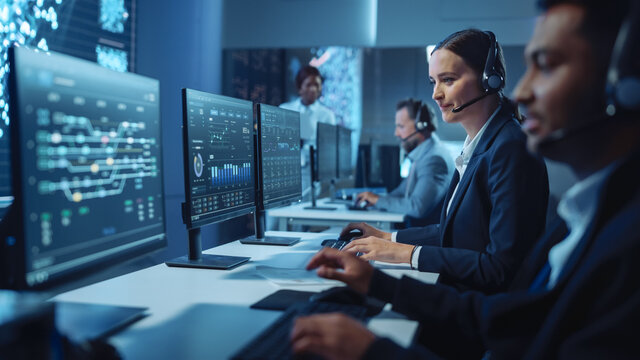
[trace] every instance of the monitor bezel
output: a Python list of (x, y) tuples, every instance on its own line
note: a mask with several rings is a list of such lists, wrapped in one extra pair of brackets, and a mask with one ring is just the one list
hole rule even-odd
[(256, 171), (259, 175), (259, 180), (255, 183), (259, 186), (256, 190), (256, 204), (258, 210), (267, 210), (290, 205), (294, 203), (298, 203), (302, 201), (302, 185), (298, 192), (286, 197), (280, 198), (267, 204), (264, 203), (264, 185), (263, 181), (262, 144), (262, 108), (264, 107), (271, 108), (277, 111), (292, 113), (297, 115), (299, 131), (300, 135), (300, 113), (296, 111), (281, 108), (266, 104), (258, 103), (256, 106), (256, 126), (257, 132), (255, 148), (257, 164), (259, 165)]
[[(256, 195), (255, 186), (256, 177), (255, 142), (253, 141), (254, 150), (253, 153), (254, 157), (253, 162), (254, 200), (253, 204), (245, 208), (214, 216), (201, 220), (192, 221), (191, 216), (191, 201), (190, 180), (190, 154), (188, 133), (189, 135), (187, 100), (188, 92), (193, 92), (227, 101), (234, 101), (245, 102), (250, 107), (253, 117), (253, 102), (246, 100), (214, 94), (207, 92), (190, 88), (182, 88), (181, 92), (182, 104), (182, 140), (185, 198), (183, 219), (187, 229), (194, 229), (253, 213), (256, 211), (255, 199)], [(255, 129), (251, 126), (252, 136), (255, 137)]]
[[(164, 185), (164, 167), (161, 160), (159, 172), (162, 197), (162, 232), (155, 235), (158, 239), (133, 248), (110, 255), (68, 271), (39, 283), (29, 284), (26, 278), (27, 270), (25, 229), (26, 225), (24, 218), (24, 188), (22, 183), (23, 173), (21, 144), (22, 132), (19, 119), (19, 87), (17, 79), (16, 58), (21, 56), (15, 52), (29, 51), (49, 56), (65, 58), (94, 65), (101, 69), (105, 69), (96, 63), (86, 60), (55, 52), (42, 52), (38, 50), (17, 46), (13, 46), (8, 49), (9, 75), (8, 87), (10, 95), (9, 99), (10, 109), (10, 154), (12, 170), (11, 178), (14, 200), (6, 215), (2, 220), (1, 231), (3, 237), (7, 240), (11, 239), (12, 245), (4, 244), (3, 258), (4, 268), (0, 276), (0, 283), (3, 288), (40, 290), (47, 290), (73, 287), (74, 283), (82, 283), (83, 279), (107, 269), (119, 266), (138, 257), (150, 254), (167, 246), (166, 217)], [(159, 80), (132, 73), (119, 73), (115, 73), (152, 80), (157, 84), (158, 98), (159, 139), (162, 139), (162, 121), (160, 105), (160, 89)], [(164, 158), (162, 146), (159, 146), (160, 160)]]

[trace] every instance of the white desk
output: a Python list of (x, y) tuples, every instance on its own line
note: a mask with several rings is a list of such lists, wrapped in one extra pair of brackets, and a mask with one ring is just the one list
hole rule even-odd
[[(237, 241), (205, 251), (205, 253), (253, 257), (248, 263), (227, 271), (168, 267), (162, 264), (58, 295), (54, 300), (128, 306), (148, 307), (149, 316), (139, 321), (109, 339), (124, 358), (131, 359), (217, 359), (229, 358), (283, 312), (249, 309), (250, 305), (267, 295), (282, 288), (258, 276), (254, 266), (261, 265), (303, 269), (311, 256), (320, 249), (320, 242), (328, 234), (268, 232), (268, 235), (302, 236), (304, 240), (291, 247), (252, 245), (242, 245)], [(369, 328), (381, 335), (388, 336), (393, 332), (397, 341), (406, 343), (411, 339), (417, 323), (406, 320), (394, 313), (385, 311), (369, 322)], [(324, 289), (328, 285), (288, 286), (292, 289), (316, 291)]]
[(403, 222), (405, 218), (404, 214), (394, 213), (384, 211), (374, 210), (360, 211), (362, 210), (348, 210), (344, 204), (329, 204), (330, 199), (326, 198), (317, 200), (317, 206), (330, 207), (336, 208), (336, 210), (322, 210), (304, 209), (311, 205), (309, 202), (297, 204), (267, 211), (267, 215), (272, 217), (279, 218), (279, 230), (284, 231), (288, 230), (288, 225), (298, 224), (305, 225), (315, 225), (335, 227), (343, 227), (352, 222), (366, 222), (382, 230), (390, 230), (392, 223), (399, 222)]

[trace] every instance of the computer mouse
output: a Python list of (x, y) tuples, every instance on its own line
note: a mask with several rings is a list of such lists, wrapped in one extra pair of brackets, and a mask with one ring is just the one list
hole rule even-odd
[(349, 305), (356, 305), (360, 306), (364, 305), (366, 300), (366, 296), (346, 286), (338, 286), (323, 291), (313, 295), (308, 299), (311, 301), (316, 301), (337, 303)]
[(357, 229), (352, 229), (351, 231), (339, 237), (338, 240), (345, 241), (350, 241), (354, 239), (354, 238), (358, 238), (362, 236), (363, 236), (363, 232), (361, 230)]

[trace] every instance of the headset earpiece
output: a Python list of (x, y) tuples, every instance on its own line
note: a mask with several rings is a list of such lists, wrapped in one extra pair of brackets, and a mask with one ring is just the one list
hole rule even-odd
[(486, 93), (495, 93), (501, 90), (505, 86), (504, 78), (496, 71), (495, 64), (498, 57), (498, 48), (495, 35), (490, 31), (484, 31), (489, 36), (490, 42), (490, 46), (481, 80), (481, 84)]
[(436, 130), (434, 123), (435, 115), (428, 106), (420, 101), (418, 101), (418, 109), (416, 113), (415, 123), (415, 127), (417, 131), (423, 132), (427, 131), (432, 132)]
[(614, 116), (619, 108), (627, 110), (636, 111), (640, 110), (640, 75), (638, 72), (640, 66), (636, 63), (634, 68), (634, 61), (638, 62), (638, 56), (640, 52), (637, 47), (640, 40), (640, 3), (637, 1), (631, 1), (628, 15), (622, 23), (614, 46), (608, 71), (606, 88), (607, 104), (606, 113), (610, 116)]

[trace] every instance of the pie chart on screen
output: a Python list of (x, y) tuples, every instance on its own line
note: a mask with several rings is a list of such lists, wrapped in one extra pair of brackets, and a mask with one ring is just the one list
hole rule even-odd
[(200, 153), (197, 153), (195, 157), (194, 155), (194, 169), (195, 175), (200, 178), (203, 172), (203, 161)]

